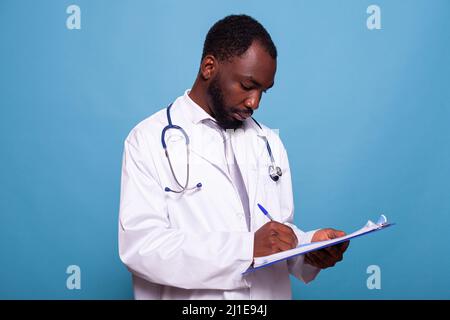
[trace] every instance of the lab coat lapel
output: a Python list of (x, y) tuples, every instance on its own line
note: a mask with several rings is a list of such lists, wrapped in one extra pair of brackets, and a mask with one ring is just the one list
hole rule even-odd
[(257, 168), (257, 158), (255, 155), (255, 147), (257, 147), (257, 133), (252, 125), (253, 120), (249, 119), (244, 124), (244, 129), (236, 130), (232, 137), (232, 142), (237, 163), (240, 169), (245, 186), (248, 193), (250, 214), (253, 215), (258, 190), (259, 176)]
[[(189, 145), (190, 151), (208, 162), (230, 179), (224, 155), (224, 147), (222, 139), (219, 134), (211, 133), (211, 129), (200, 123), (199, 124), (195, 124), (184, 115), (180, 105), (174, 105), (172, 118), (173, 118), (174, 124), (181, 126), (189, 137), (190, 144)], [(195, 166), (199, 164), (195, 162), (195, 158), (191, 157), (191, 165)]]
[(224, 151), (224, 145), (222, 139), (219, 134), (215, 135), (205, 131), (210, 130), (204, 126), (200, 124), (198, 125), (193, 125), (191, 130), (194, 134), (194, 136), (191, 140), (191, 151), (209, 163), (214, 166), (229, 178), (228, 170), (226, 165)]

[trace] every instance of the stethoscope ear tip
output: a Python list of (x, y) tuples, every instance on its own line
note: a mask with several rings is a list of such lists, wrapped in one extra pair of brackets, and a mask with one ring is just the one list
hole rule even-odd
[(165, 192), (171, 192), (172, 191), (169, 187), (165, 187), (164, 191), (165, 189)]
[(202, 187), (202, 183), (198, 183), (196, 186), (197, 188), (201, 188)]

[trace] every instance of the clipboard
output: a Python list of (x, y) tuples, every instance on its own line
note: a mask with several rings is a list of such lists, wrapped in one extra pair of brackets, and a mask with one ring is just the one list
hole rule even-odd
[(382, 230), (394, 225), (396, 223), (389, 223), (385, 215), (382, 214), (379, 218), (376, 223), (369, 220), (362, 228), (350, 234), (337, 238), (329, 240), (309, 243), (300, 245), (296, 248), (280, 252), (266, 256), (254, 258), (254, 265), (241, 274), (246, 274), (282, 261), (302, 255), (307, 254), (307, 253), (325, 248), (359, 237)]

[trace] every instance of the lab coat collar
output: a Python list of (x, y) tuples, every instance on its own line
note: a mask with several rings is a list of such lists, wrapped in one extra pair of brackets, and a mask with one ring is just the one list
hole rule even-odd
[[(205, 120), (211, 120), (216, 123), (216, 120), (210, 115), (201, 107), (195, 102), (190, 98), (189, 94), (192, 89), (187, 89), (184, 94), (181, 98), (182, 102), (186, 107), (182, 110), (186, 117), (192, 124), (197, 125)], [(248, 118), (244, 123), (243, 127), (244, 131), (251, 130), (255, 130), (257, 133), (261, 130), (252, 119)]]
[(210, 115), (202, 108), (190, 98), (189, 93), (190, 93), (190, 89), (187, 89), (182, 97), (183, 102), (187, 107), (185, 111), (186, 117), (194, 124), (198, 124), (203, 121), (209, 119), (215, 122), (215, 119)]

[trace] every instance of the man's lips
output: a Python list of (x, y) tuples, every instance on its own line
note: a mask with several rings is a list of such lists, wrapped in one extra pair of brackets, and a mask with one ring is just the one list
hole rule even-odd
[(251, 113), (249, 112), (236, 111), (231, 113), (232, 117), (236, 119), (236, 120), (243, 121), (247, 119), (247, 118), (251, 116)]

